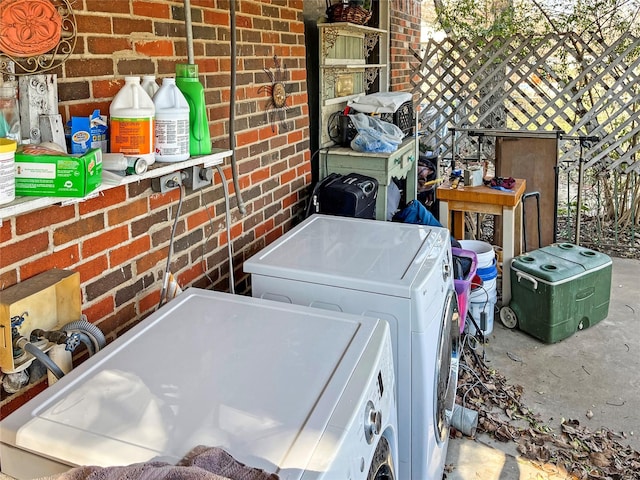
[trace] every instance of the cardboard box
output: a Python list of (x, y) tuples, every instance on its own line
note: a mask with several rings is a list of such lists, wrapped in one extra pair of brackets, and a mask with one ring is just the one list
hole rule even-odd
[(11, 318), (23, 316), (24, 320), (17, 328), (19, 335), (29, 338), (32, 330), (36, 328), (47, 330), (55, 330), (73, 321), (80, 320), (81, 316), (81, 301), (80, 274), (69, 270), (53, 269), (30, 278), (22, 282), (0, 291), (0, 335), (4, 338), (0, 338), (0, 367), (6, 374), (20, 367), (14, 364), (12, 344), (12, 331)]
[(100, 186), (102, 182), (102, 151), (96, 147), (81, 155), (70, 155), (52, 152), (36, 154), (30, 154), (20, 149), (15, 156), (15, 195), (21, 196), (83, 197)]
[(99, 148), (103, 153), (107, 153), (107, 143), (109, 136), (108, 132), (107, 119), (106, 115), (100, 115), (100, 110), (94, 110), (93, 114), (88, 117), (72, 117), (70, 123), (70, 150), (72, 154), (84, 153), (93, 148)]

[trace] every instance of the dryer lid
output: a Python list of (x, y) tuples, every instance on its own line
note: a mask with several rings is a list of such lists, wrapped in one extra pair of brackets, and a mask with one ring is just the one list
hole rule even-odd
[(449, 232), (444, 228), (420, 225), (378, 221), (317, 214), (312, 216), (246, 261), (243, 268), (246, 273), (327, 285), (406, 298), (410, 298), (412, 289), (420, 285), (436, 266), (440, 266), (438, 260), (444, 248), (450, 248)]
[(359, 359), (375, 330), (384, 327), (379, 320), (191, 288), (92, 357), (0, 423), (1, 442), (47, 456), (68, 465), (122, 465), (153, 460), (176, 462), (196, 445), (219, 446), (247, 465), (279, 473), (283, 479), (299, 478), (321, 438)]

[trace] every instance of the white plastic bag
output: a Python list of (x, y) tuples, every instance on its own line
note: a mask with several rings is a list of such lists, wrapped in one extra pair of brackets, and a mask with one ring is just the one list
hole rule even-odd
[(357, 134), (351, 142), (351, 148), (356, 151), (362, 152), (385, 153), (394, 152), (402, 142), (405, 135), (399, 127), (390, 123), (362, 113), (349, 116), (357, 132)]

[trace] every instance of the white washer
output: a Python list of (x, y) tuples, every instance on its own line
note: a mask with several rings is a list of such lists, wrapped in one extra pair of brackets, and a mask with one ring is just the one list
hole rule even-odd
[(240, 462), (278, 474), (281, 479), (368, 479), (369, 469), (379, 472), (370, 478), (395, 479), (393, 461), (397, 451), (394, 374), (389, 329), (385, 321), (191, 288), (129, 331), (43, 392), (0, 422), (0, 460), (3, 473), (22, 479), (54, 474), (78, 465), (110, 466), (157, 460), (176, 462), (197, 445), (222, 447)]
[(455, 399), (458, 369), (459, 317), (452, 276), (452, 264), (449, 232), (443, 228), (324, 215), (313, 215), (244, 263), (244, 271), (251, 274), (252, 294), (257, 297), (387, 319), (391, 329), (398, 394), (399, 479), (441, 480), (448, 443), (449, 421)]

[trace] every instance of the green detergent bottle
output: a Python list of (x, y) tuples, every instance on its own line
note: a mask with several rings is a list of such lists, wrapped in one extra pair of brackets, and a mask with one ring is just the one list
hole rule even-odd
[(185, 97), (189, 105), (189, 112), (190, 135), (189, 148), (191, 156), (207, 155), (211, 153), (211, 143), (207, 113), (203, 87), (198, 78), (198, 66), (195, 64), (176, 64), (176, 85)]

